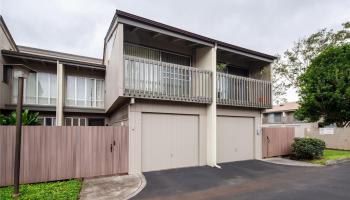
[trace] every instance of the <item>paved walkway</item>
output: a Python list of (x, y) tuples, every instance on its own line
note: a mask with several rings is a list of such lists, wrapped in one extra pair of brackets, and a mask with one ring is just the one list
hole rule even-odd
[(145, 187), (146, 183), (144, 176), (142, 174), (138, 175), (133, 175), (115, 176), (94, 178), (84, 179), (82, 186), (82, 189), (80, 193), (80, 200), (123, 200), (128, 199), (134, 196), (138, 193)]
[(263, 161), (276, 164), (286, 165), (295, 166), (312, 167), (322, 167), (323, 165), (316, 164), (310, 163), (300, 161), (292, 160), (287, 158), (275, 157), (271, 157), (273, 158), (268, 158), (261, 160)]
[(178, 169), (144, 173), (147, 180), (147, 186), (133, 199), (152, 200), (254, 200), (339, 200), (350, 199), (350, 162), (337, 165), (320, 167), (310, 167), (292, 166), (276, 164), (255, 160), (250, 161), (234, 162), (220, 165), (223, 169), (212, 168), (207, 166)]

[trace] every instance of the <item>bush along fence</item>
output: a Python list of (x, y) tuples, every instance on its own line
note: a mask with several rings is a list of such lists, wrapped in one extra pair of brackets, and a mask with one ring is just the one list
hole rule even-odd
[[(128, 126), (114, 127), (106, 127), (102, 126), (96, 127), (92, 126), (80, 127), (58, 126), (54, 127), (36, 126), (24, 126), (22, 129), (22, 136), (21, 159), (20, 183), (30, 183), (69, 179), (73, 178), (92, 177), (96, 176), (128, 173)], [(15, 126), (0, 126), (0, 186), (13, 185), (13, 178), (15, 139)]]
[(326, 144), (326, 148), (335, 149), (346, 150), (350, 150), (350, 128), (334, 128), (324, 129), (313, 128), (309, 129), (305, 129), (305, 135), (306, 137), (317, 138), (323, 140)]

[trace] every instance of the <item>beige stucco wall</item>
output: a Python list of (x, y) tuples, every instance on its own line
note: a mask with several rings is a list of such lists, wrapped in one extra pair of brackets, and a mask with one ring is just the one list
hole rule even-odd
[(310, 129), (305, 129), (305, 136), (311, 137), (318, 138), (326, 142), (326, 148), (336, 149), (345, 150), (350, 150), (350, 128), (334, 128), (334, 134), (329, 134), (321, 135), (320, 133), (320, 129), (316, 128), (308, 128)]
[(294, 124), (263, 124), (262, 127), (294, 127), (295, 133), (295, 137), (305, 137), (305, 129), (310, 129), (319, 127), (317, 123), (296, 123)]
[(216, 166), (217, 162), (217, 135), (216, 118), (217, 114), (216, 103), (216, 72), (217, 54), (216, 56), (217, 46), (213, 47), (205, 47), (196, 49), (196, 54), (195, 58), (196, 62), (195, 64), (197, 68), (208, 70), (212, 72), (212, 83), (211, 87), (212, 89), (211, 93), (212, 99), (212, 103), (206, 107), (207, 115), (206, 121), (207, 143), (207, 164), (210, 166)]
[(142, 156), (141, 150), (142, 120), (142, 113), (153, 113), (176, 114), (182, 114), (197, 115), (199, 118), (199, 158), (199, 165), (207, 165), (207, 157), (206, 153), (207, 145), (207, 133), (206, 135), (207, 127), (207, 112), (206, 105), (196, 104), (174, 104), (170, 102), (157, 102), (157, 104), (153, 103), (149, 101), (139, 101), (137, 99), (135, 104), (131, 104), (129, 108), (129, 169), (129, 174), (138, 173), (142, 171), (142, 162), (141, 164)]
[(112, 46), (111, 55), (109, 60), (105, 61), (106, 68), (105, 85), (105, 90), (107, 91), (105, 94), (105, 109), (108, 110), (113, 104), (117, 99), (118, 97), (123, 95), (123, 49), (124, 37), (123, 24), (118, 24), (116, 29), (117, 33)]
[[(233, 107), (229, 107), (219, 106), (217, 109), (217, 115), (220, 116), (225, 116), (246, 117), (250, 117), (254, 118), (255, 127), (254, 128), (254, 151), (255, 159), (262, 159), (262, 147), (261, 126), (261, 111), (257, 109), (241, 108)], [(232, 126), (233, 130), (234, 128), (234, 123)]]
[(108, 118), (107, 124), (110, 126), (117, 126), (121, 125), (121, 123), (126, 121), (128, 120), (129, 110), (129, 106), (130, 105), (126, 104), (115, 110), (114, 110)]
[[(3, 56), (0, 53), (0, 108), (3, 108), (5, 104), (10, 103), (10, 95), (10, 88), (8, 84), (3, 83), (3, 79), (2, 81), (3, 75), (3, 64), (7, 63), (6, 62)], [(10, 40), (5, 32), (4, 28), (3, 28), (0, 23), (0, 50), (6, 49), (7, 50), (14, 50), (13, 46), (11, 44)]]

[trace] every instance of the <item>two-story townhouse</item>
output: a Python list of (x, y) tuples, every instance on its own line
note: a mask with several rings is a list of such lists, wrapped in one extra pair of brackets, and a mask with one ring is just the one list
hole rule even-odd
[[(263, 110), (272, 106), (271, 95), (271, 63), (276, 57), (219, 41), (131, 14), (117, 10), (105, 38), (103, 56), (102, 60), (80, 56), (20, 46), (10, 49), (1, 44), (2, 70), (9, 76), (2, 76), (5, 80), (1, 84), (0, 106), (1, 111), (13, 110), (16, 97), (15, 81), (11, 76), (11, 64), (22, 63), (35, 69), (37, 73), (25, 81), (32, 87), (25, 87), (25, 106), (41, 112), (41, 116), (57, 120), (55, 125), (78, 125), (72, 121), (79, 117), (89, 119), (85, 124), (95, 125), (93, 119), (104, 119), (107, 126), (129, 126), (129, 154), (128, 159), (129, 173), (133, 173), (183, 167), (206, 165), (215, 167), (225, 162), (262, 158), (261, 147), (261, 114)], [(220, 64), (220, 70), (216, 69)], [(52, 87), (56, 84), (56, 90)]]
[[(109, 117), (109, 125), (129, 124), (129, 173), (191, 166), (206, 165), (215, 166), (219, 163), (261, 158), (261, 113), (263, 109), (271, 107), (271, 69), (270, 64), (275, 57), (229, 44), (173, 27), (128, 13), (117, 10), (109, 29), (106, 35), (103, 62), (106, 67), (106, 99), (105, 104), (106, 112)], [(225, 68), (217, 71), (217, 64), (224, 64)]]
[(16, 45), (9, 32), (3, 19), (1, 17), (1, 40), (0, 75), (1, 79), (0, 88), (0, 111), (5, 114), (11, 112), (15, 109), (17, 102), (17, 81), (13, 76), (13, 64), (23, 64), (32, 69), (36, 73), (31, 73), (24, 83), (24, 107), (30, 110), (39, 112), (39, 119), (42, 125), (50, 126), (59, 125), (74, 126), (105, 125), (104, 98), (104, 84), (105, 68), (102, 64), (102, 60), (93, 58), (63, 53)]

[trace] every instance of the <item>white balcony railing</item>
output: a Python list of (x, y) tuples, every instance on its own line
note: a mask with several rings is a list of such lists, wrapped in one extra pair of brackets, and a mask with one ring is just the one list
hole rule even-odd
[(124, 96), (145, 98), (170, 100), (206, 103), (212, 102), (211, 88), (212, 74), (210, 71), (202, 70), (196, 68), (158, 61), (142, 58), (132, 56), (124, 55)]
[(247, 107), (268, 108), (272, 107), (271, 86), (271, 82), (267, 81), (259, 80), (238, 76), (221, 73), (217, 73), (217, 103), (223, 105), (227, 105)]

